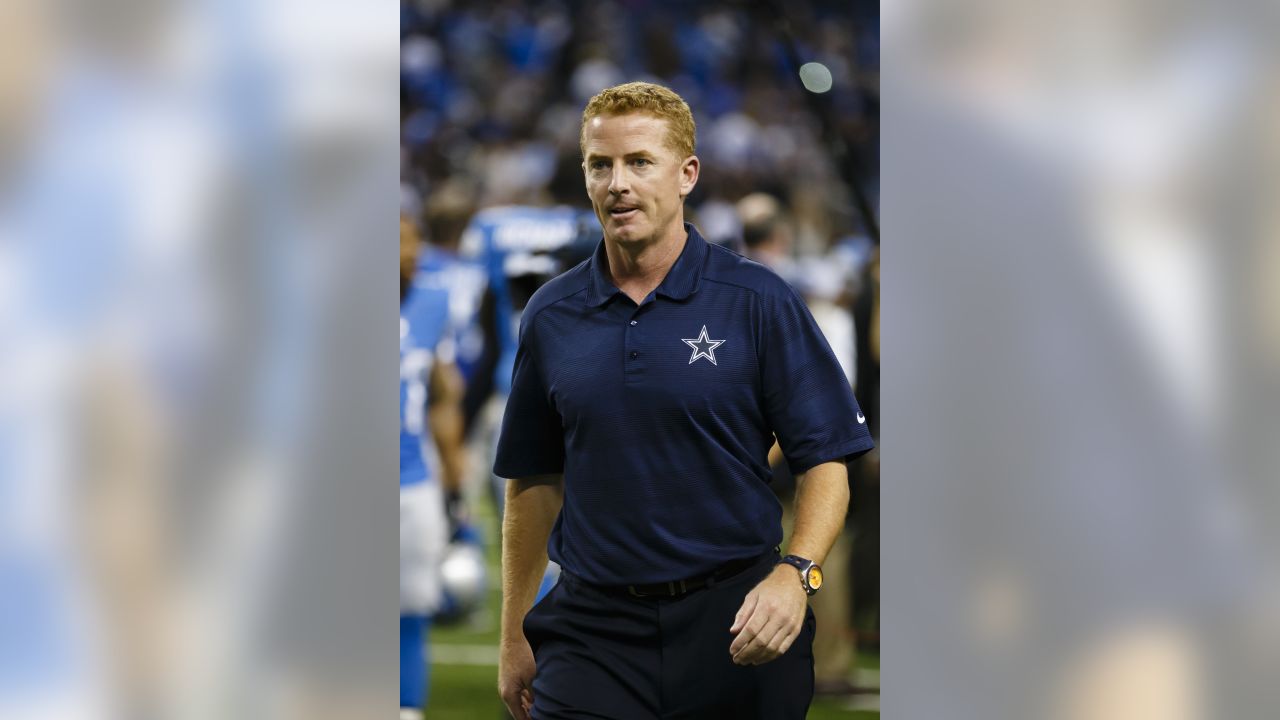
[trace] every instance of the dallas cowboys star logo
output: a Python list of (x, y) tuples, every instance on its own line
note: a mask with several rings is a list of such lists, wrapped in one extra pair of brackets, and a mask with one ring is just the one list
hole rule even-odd
[(703, 325), (699, 337), (692, 339), (682, 339), (684, 343), (693, 348), (693, 352), (688, 364), (692, 364), (700, 358), (704, 357), (710, 361), (713, 365), (718, 365), (714, 353), (715, 349), (726, 342), (726, 340), (717, 340), (709, 339), (706, 326)]

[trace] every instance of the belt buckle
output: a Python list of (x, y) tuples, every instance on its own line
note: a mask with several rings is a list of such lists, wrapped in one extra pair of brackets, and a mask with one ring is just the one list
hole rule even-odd
[(634, 597), (640, 598), (645, 596), (637, 591), (636, 586), (632, 585), (628, 585), (627, 588), (628, 594)]

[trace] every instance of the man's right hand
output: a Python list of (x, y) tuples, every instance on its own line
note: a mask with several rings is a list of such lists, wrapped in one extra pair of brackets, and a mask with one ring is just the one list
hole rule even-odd
[(534, 656), (530, 646), (524, 637), (501, 642), (498, 671), (498, 688), (500, 696), (508, 711), (515, 720), (531, 720), (530, 712), (533, 704), (533, 692), (532, 685), (536, 666)]

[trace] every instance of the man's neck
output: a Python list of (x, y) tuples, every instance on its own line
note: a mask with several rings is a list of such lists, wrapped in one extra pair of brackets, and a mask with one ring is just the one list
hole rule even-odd
[(627, 246), (611, 241), (606, 237), (605, 245), (609, 274), (615, 285), (638, 305), (662, 282), (683, 251), (688, 237), (682, 221), (676, 224), (678, 230), (668, 233), (667, 237), (655, 242)]

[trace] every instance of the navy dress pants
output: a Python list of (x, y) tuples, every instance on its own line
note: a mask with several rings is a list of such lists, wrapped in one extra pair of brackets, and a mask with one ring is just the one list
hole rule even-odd
[(734, 665), (728, 649), (734, 638), (729, 630), (746, 594), (773, 569), (777, 557), (768, 554), (755, 565), (712, 586), (677, 597), (637, 598), (592, 586), (565, 573), (556, 587), (525, 616), (524, 629), (537, 663), (532, 716), (535, 720), (601, 719), (620, 720), (732, 719), (803, 720), (812, 699), (814, 683), (812, 645), (816, 626), (812, 612), (808, 609), (800, 634), (784, 656), (759, 666)]

